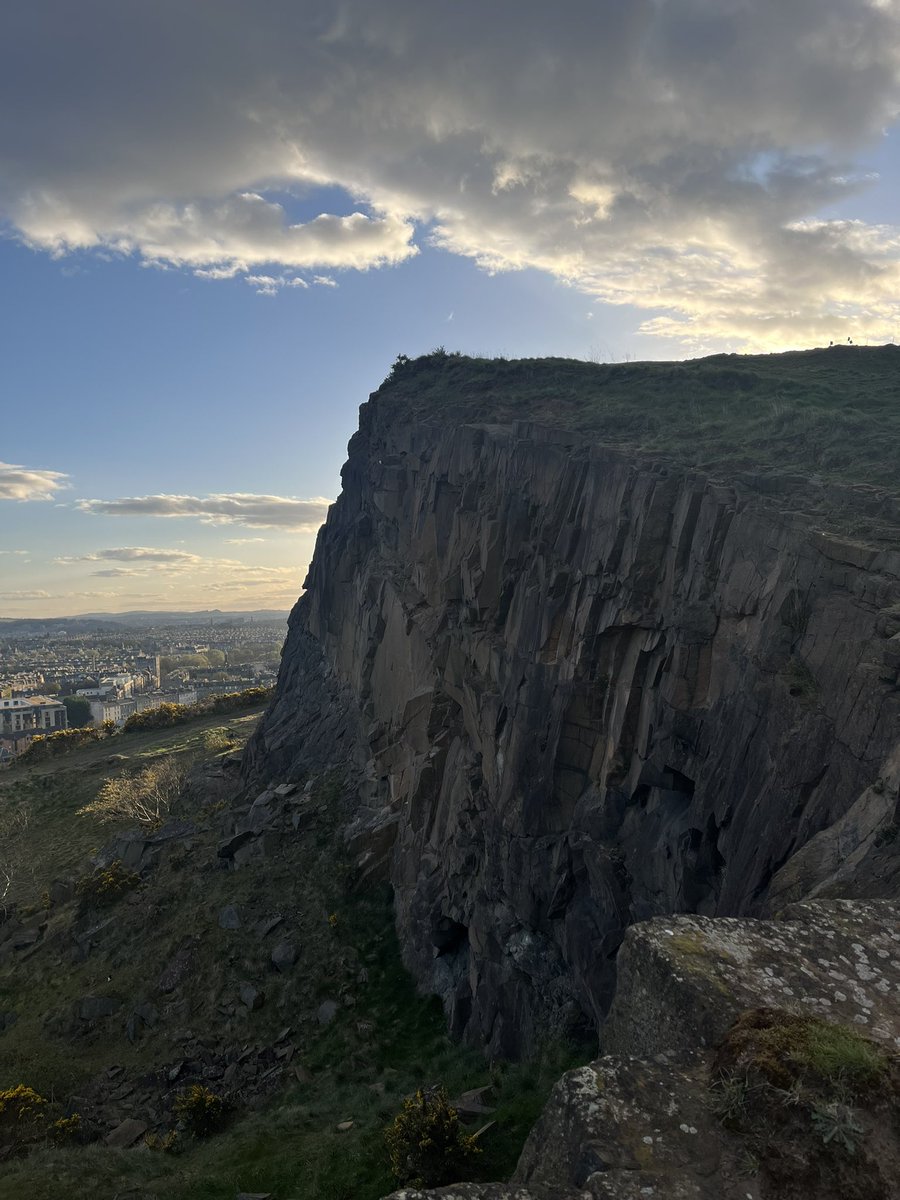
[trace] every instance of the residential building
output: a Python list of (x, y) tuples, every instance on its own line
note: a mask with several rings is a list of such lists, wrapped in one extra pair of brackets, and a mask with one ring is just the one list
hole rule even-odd
[(0, 742), (14, 754), (21, 752), (36, 734), (50, 734), (68, 728), (67, 712), (64, 704), (45, 696), (33, 696), (25, 698), (16, 697), (0, 699)]

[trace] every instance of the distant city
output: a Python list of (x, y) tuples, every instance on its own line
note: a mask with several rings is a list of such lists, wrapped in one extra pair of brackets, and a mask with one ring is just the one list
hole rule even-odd
[(80, 618), (0, 621), (0, 762), (9, 761), (24, 750), (34, 737), (77, 726), (113, 724), (120, 728), (132, 714), (167, 703), (192, 704), (209, 697), (275, 683), (288, 615), (267, 611), (259, 613), (173, 613), (95, 614)]

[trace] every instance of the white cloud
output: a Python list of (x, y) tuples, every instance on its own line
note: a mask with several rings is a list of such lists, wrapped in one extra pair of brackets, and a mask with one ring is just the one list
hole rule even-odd
[(149, 264), (194, 267), (203, 278), (224, 279), (262, 264), (274, 263), (293, 268), (323, 267), (365, 269), (398, 263), (418, 252), (412, 243), (413, 225), (397, 216), (354, 214), (342, 217), (323, 213), (306, 223), (289, 225), (284, 207), (250, 191), (213, 203), (198, 201), (179, 205), (161, 202), (131, 208), (101, 220), (90, 220), (86, 214), (73, 214), (67, 201), (54, 193), (28, 197), (19, 204), (15, 220), (27, 244), (58, 254), (110, 244), (118, 253), (139, 253)]
[(178, 495), (155, 495), (107, 500), (97, 499), (81, 499), (76, 506), (84, 512), (115, 516), (149, 516), (169, 518), (194, 518), (210, 524), (233, 524), (253, 528), (277, 528), (285, 531), (314, 532), (324, 520), (330, 501), (320, 497), (305, 499), (243, 493), (229, 493), (202, 497)]
[[(45, 501), (53, 499), (56, 493), (68, 486), (68, 476), (60, 472), (34, 469), (8, 463), (0, 462), (0, 500), (31, 501)], [(24, 553), (19, 550), (11, 553)]]
[(47, 599), (51, 598), (51, 594), (43, 590), (22, 590), (16, 591), (0, 592), (0, 600), (8, 601), (39, 600)]
[(225, 544), (232, 545), (240, 545), (260, 543), (265, 543), (268, 539), (261, 537), (246, 537), (242, 538), (231, 538), (225, 539)]
[[(113, 579), (130, 578), (154, 579), (162, 583), (167, 577), (178, 579), (182, 587), (189, 586), (191, 580), (201, 582), (204, 590), (241, 589), (261, 587), (296, 592), (302, 571), (290, 566), (249, 565), (231, 558), (207, 557), (181, 550), (140, 547), (120, 547), (99, 550), (81, 555), (56, 558), (55, 563), (68, 567), (84, 564), (120, 563), (125, 565), (104, 566), (88, 572), (91, 578)], [(260, 541), (265, 539), (234, 539), (238, 541)]]
[[(216, 5), (131, 5), (122, 20), (110, 20), (106, 0), (41, 4), (7, 6), (0, 43), (0, 105), (17, 116), (0, 137), (0, 212), (27, 243), (61, 255), (77, 248), (139, 255), (145, 263), (187, 268), (213, 281), (243, 275), (264, 295), (309, 284), (335, 285), (325, 272), (393, 265), (415, 253), (414, 230), (427, 228), (436, 244), (491, 271), (539, 268), (607, 303), (636, 306), (645, 313), (644, 330), (698, 345), (776, 346), (837, 338), (845, 325), (856, 337), (888, 338), (900, 319), (900, 249), (897, 229), (821, 216), (873, 182), (853, 162), (900, 113), (900, 5), (894, 0), (628, 0), (568, 0), (554, 7), (538, 0), (461, 1), (438, 8), (408, 0), (272, 1), (261, 7), (225, 0)], [(357, 211), (293, 220), (291, 196), (307, 199), (321, 186), (344, 188)], [(129, 71), (120, 70), (126, 45), (153, 49), (128, 55)]]
[(183, 550), (145, 547), (121, 547), (104, 549), (80, 556), (58, 558), (56, 561), (63, 563), (111, 561), (161, 563), (183, 565), (192, 565), (204, 561), (200, 556)]

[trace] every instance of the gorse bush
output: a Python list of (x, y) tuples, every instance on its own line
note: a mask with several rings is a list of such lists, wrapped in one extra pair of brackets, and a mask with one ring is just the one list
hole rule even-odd
[(203, 1085), (195, 1084), (177, 1096), (174, 1105), (174, 1112), (176, 1117), (190, 1134), (197, 1138), (207, 1137), (219, 1131), (224, 1125), (228, 1116), (229, 1106), (226, 1100)]
[(172, 1154), (179, 1153), (183, 1148), (177, 1130), (170, 1130), (160, 1134), (150, 1133), (145, 1136), (144, 1143), (150, 1150), (166, 1154)]
[(443, 1185), (462, 1178), (475, 1155), (480, 1153), (473, 1136), (465, 1133), (460, 1123), (458, 1113), (449, 1103), (443, 1087), (430, 1091), (419, 1090), (405, 1100), (400, 1111), (385, 1131), (385, 1140), (393, 1172), (399, 1182), (430, 1187)]
[(0, 1159), (5, 1153), (19, 1153), (44, 1134), (47, 1100), (28, 1085), (20, 1085), (0, 1091)]
[(211, 697), (190, 705), (167, 703), (133, 714), (123, 724), (123, 733), (129, 733), (171, 727), (189, 723), (205, 716), (222, 714), (266, 703), (272, 695), (272, 690), (264, 687), (252, 687), (240, 691)]
[(58, 1118), (50, 1126), (50, 1134), (55, 1142), (62, 1144), (75, 1140), (81, 1132), (81, 1117), (77, 1112), (70, 1116)]
[(123, 729), (124, 733), (172, 727), (189, 721), (193, 718), (192, 706), (165, 702), (156, 707), (147, 709), (133, 714), (124, 722)]
[(140, 876), (124, 867), (120, 860), (114, 860), (108, 867), (100, 868), (79, 880), (76, 886), (77, 894), (89, 901), (102, 904), (112, 903), (123, 895), (140, 885)]
[(39, 761), (66, 754), (87, 744), (101, 740), (105, 732), (93, 727), (79, 727), (57, 731), (48, 735), (38, 735), (33, 738), (27, 748), (19, 757), (21, 761)]

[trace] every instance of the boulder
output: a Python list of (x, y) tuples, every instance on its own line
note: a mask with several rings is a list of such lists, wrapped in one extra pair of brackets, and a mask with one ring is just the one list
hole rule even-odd
[(241, 928), (242, 923), (240, 915), (236, 906), (230, 904), (223, 907), (219, 914), (218, 921), (219, 927), (225, 930), (236, 930)]
[(270, 958), (272, 965), (280, 972), (284, 973), (289, 971), (293, 967), (296, 962), (298, 950), (296, 946), (292, 943), (287, 941), (281, 941), (273, 948)]
[(895, 1049), (900, 1049), (900, 901), (822, 901), (788, 907), (783, 920), (771, 921), (679, 915), (640, 923), (629, 929), (618, 955), (618, 984), (615, 999), (600, 1039), (604, 1051), (622, 1054), (679, 1054), (717, 1045), (741, 1010), (766, 1006), (815, 1015), (849, 1025)]
[(262, 1007), (265, 1001), (265, 993), (258, 989), (251, 982), (245, 982), (240, 985), (239, 993), (241, 1001), (247, 1008), (250, 1012), (256, 1011)]
[(270, 933), (282, 923), (284, 918), (281, 914), (276, 914), (257, 923), (254, 928), (257, 936), (262, 940)]
[(319, 1007), (317, 1011), (317, 1019), (320, 1025), (329, 1025), (335, 1018), (340, 1007), (336, 1001), (330, 999), (324, 1001)]
[(126, 1149), (132, 1146), (146, 1133), (148, 1126), (146, 1122), (133, 1118), (129, 1118), (123, 1121), (104, 1138), (105, 1144), (109, 1147), (117, 1149)]
[(224, 859), (233, 858), (238, 851), (255, 838), (256, 834), (252, 829), (245, 829), (240, 832), (235, 833), (221, 841), (217, 847), (217, 856)]

